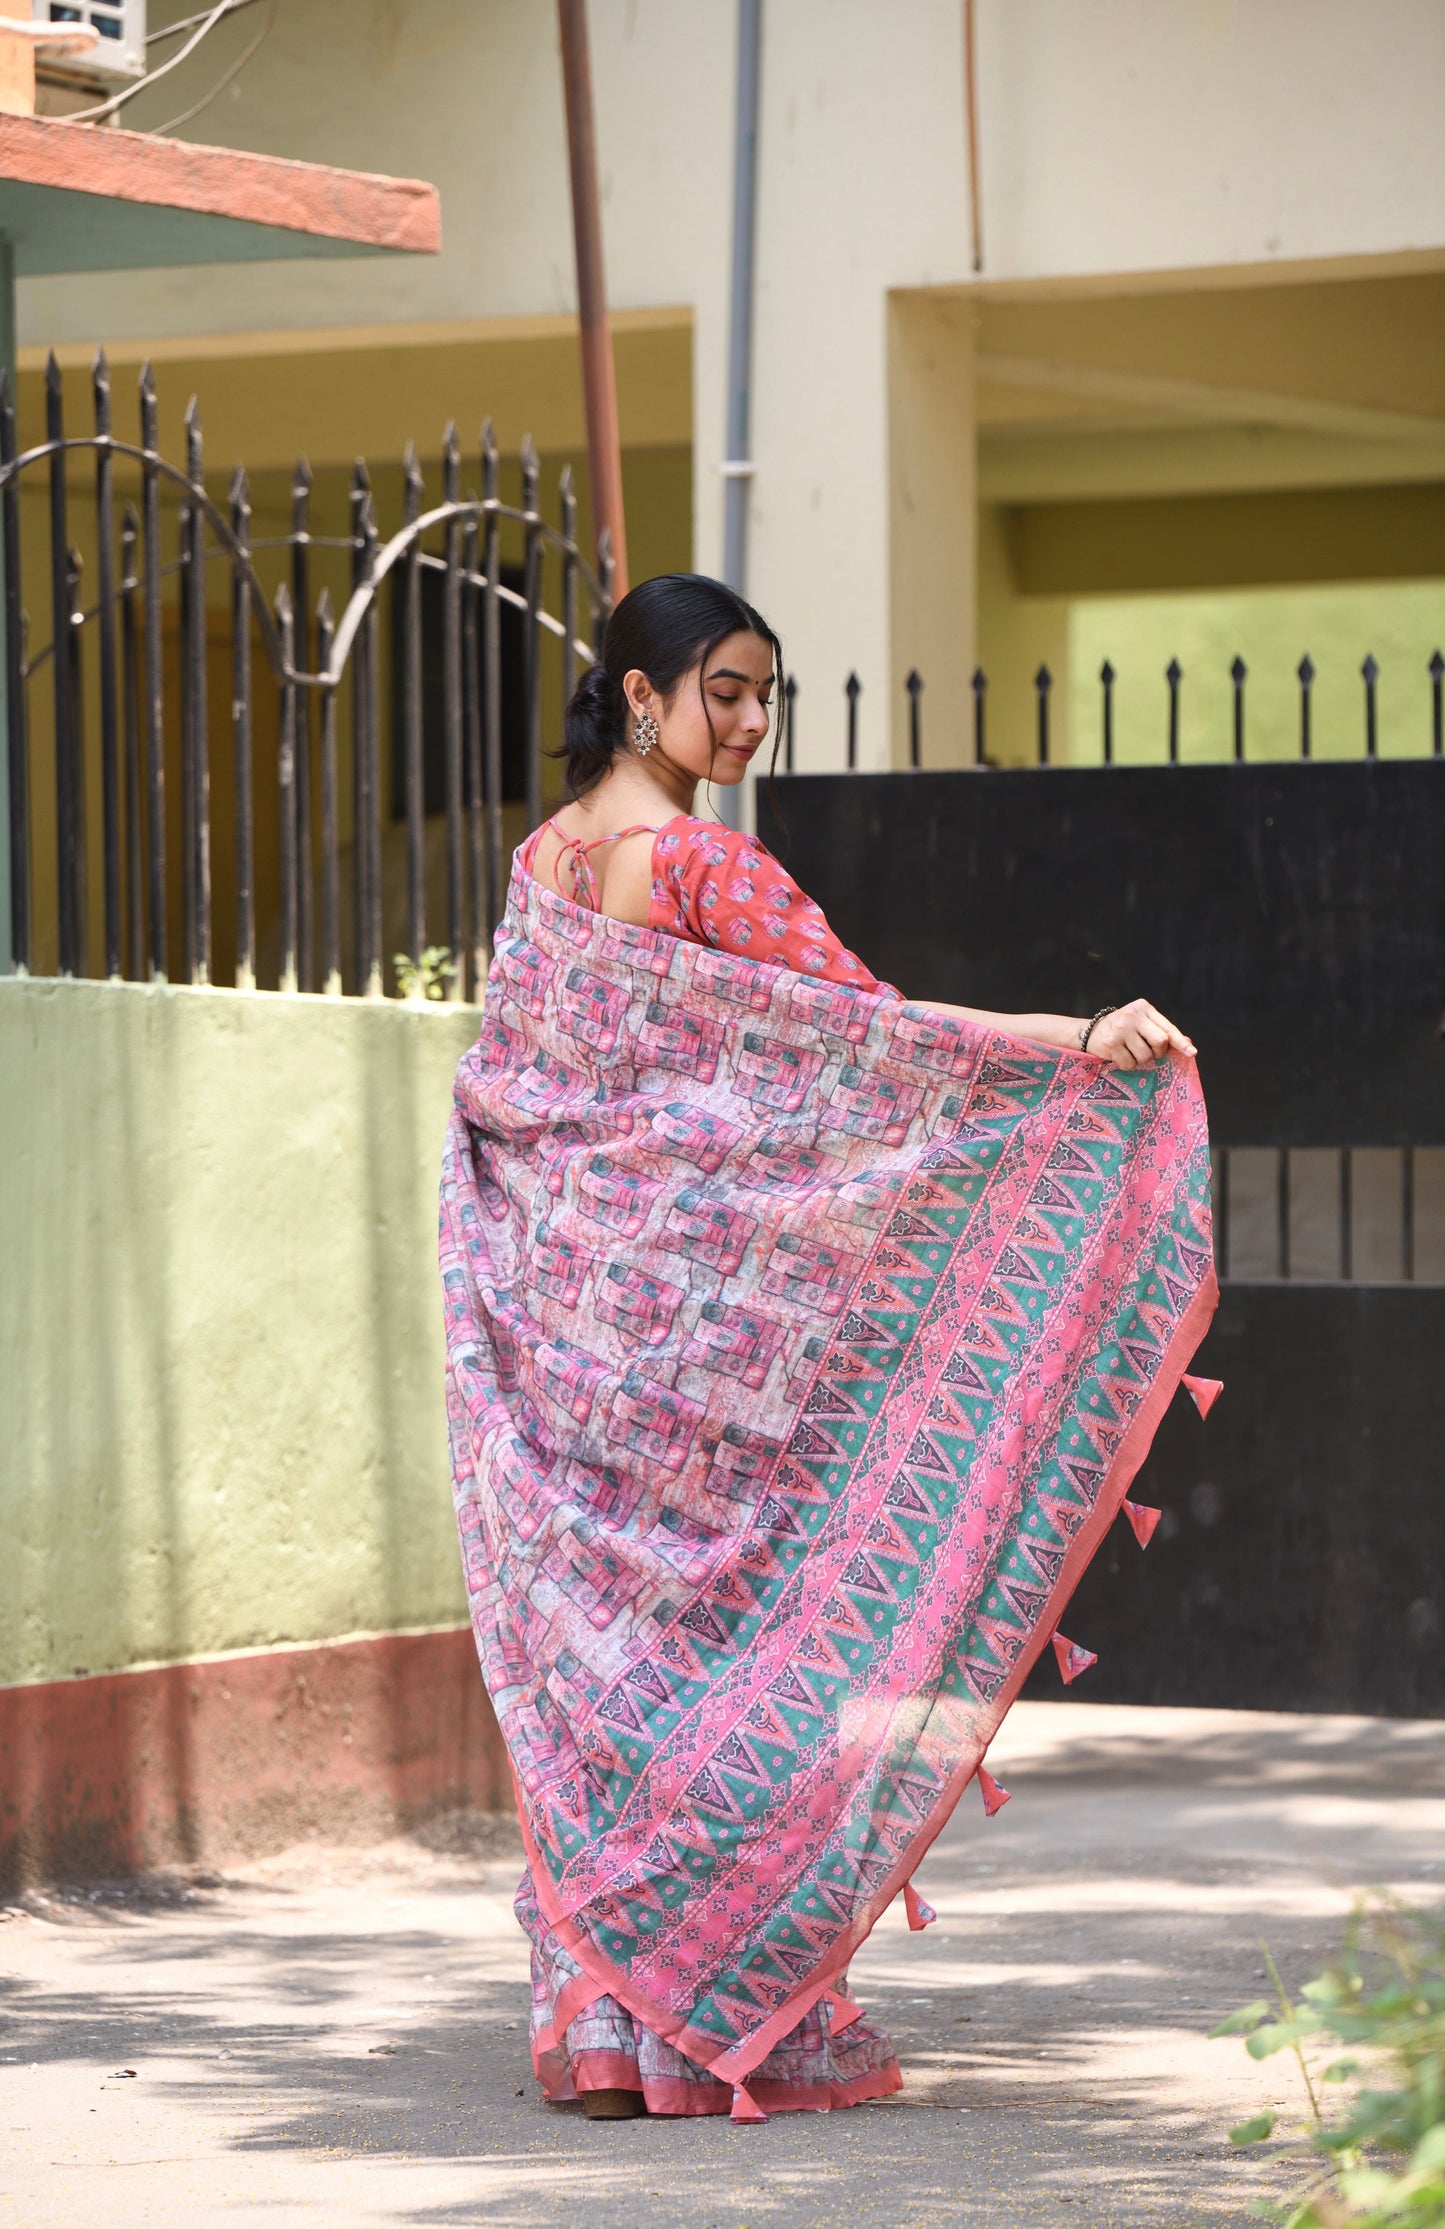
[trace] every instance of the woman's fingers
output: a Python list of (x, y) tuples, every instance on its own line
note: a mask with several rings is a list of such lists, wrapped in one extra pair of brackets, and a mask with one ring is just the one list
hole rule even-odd
[(1158, 1010), (1150, 1006), (1147, 1011), (1150, 1021), (1163, 1035), (1165, 1041), (1160, 1051), (1176, 1052), (1185, 1057), (1196, 1058), (1196, 1047), (1191, 1039)]
[(1117, 1010), (1098, 1026), (1090, 1049), (1119, 1069), (1129, 1070), (1153, 1064), (1175, 1054), (1191, 1060), (1198, 1056), (1193, 1041), (1147, 1000), (1138, 999)]

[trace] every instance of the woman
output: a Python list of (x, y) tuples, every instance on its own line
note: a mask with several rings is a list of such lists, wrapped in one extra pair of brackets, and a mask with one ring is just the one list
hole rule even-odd
[(929, 1918), (912, 1873), (971, 1778), (997, 1809), (983, 1754), (1035, 1657), (1053, 1638), (1066, 1676), (1089, 1656), (1057, 1636), (1057, 1617), (1124, 1496), (1214, 1306), (1204, 1111), (1188, 1038), (1144, 999), (1090, 1018), (914, 1004), (870, 974), (761, 844), (691, 812), (699, 782), (735, 786), (766, 739), (781, 675), (778, 641), (754, 608), (716, 581), (664, 575), (625, 596), (565, 716), (571, 801), (518, 851), (477, 1045), (461, 1064), (443, 1182), (442, 1251), (456, 1504), (481, 1665), (511, 1756), (529, 1865), (516, 1908), (533, 1944), (533, 2063), (552, 2099), (581, 2095), (590, 2117), (829, 2108), (900, 2087), (893, 2047), (847, 1997), (847, 1960), (900, 1890), (913, 1926)]

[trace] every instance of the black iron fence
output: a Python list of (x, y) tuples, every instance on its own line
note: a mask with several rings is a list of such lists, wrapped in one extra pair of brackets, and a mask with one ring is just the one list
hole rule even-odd
[[(89, 381), (90, 430), (67, 435), (65, 385), (53, 357), (47, 369), (45, 440), (19, 453), (12, 396), (0, 384), (0, 525), (12, 959), (24, 971), (377, 995), (392, 988), (478, 995), (505, 889), (509, 843), (543, 813), (544, 741), (611, 608), (611, 568), (604, 546), (593, 566), (582, 556), (570, 473), (561, 473), (555, 526), (540, 514), (540, 462), (524, 443), (513, 502), (501, 498), (502, 461), (488, 425), (469, 490), (454, 427), (442, 438), (438, 502), (433, 504), (414, 449), (401, 462), (394, 529), (383, 539), (379, 497), (363, 462), (322, 519), (305, 460), (292, 474), (276, 532), (256, 533), (246, 471), (208, 487), (198, 408), (188, 410), (183, 465), (159, 454), (155, 382), (141, 373), (136, 442), (116, 436), (104, 354)], [(1445, 657), (1437, 649), (1419, 677), (1418, 751), (1441, 758)], [(1179, 764), (1184, 671), (1175, 657), (1161, 676), (1159, 755)], [(1033, 758), (1046, 768), (1058, 757), (1049, 666), (1033, 675)], [(910, 767), (924, 769), (927, 690), (916, 668), (903, 681)], [(1361, 667), (1360, 755), (1379, 756), (1379, 664), (1369, 655)], [(1227, 756), (1246, 761), (1248, 668), (1233, 659)], [(1298, 665), (1298, 757), (1313, 756), (1315, 665), (1307, 654)], [(862, 681), (851, 672), (843, 685), (842, 763), (857, 770)], [(1115, 765), (1115, 666), (1099, 671), (1099, 760)], [(971, 681), (972, 760), (987, 768), (989, 681), (981, 667)], [(785, 683), (781, 764), (794, 769), (800, 689), (793, 675)]]
[[(481, 432), (477, 487), (464, 492), (462, 452), (452, 425), (441, 442), (441, 500), (430, 504), (415, 450), (404, 457), (400, 522), (384, 540), (367, 465), (356, 463), (340, 533), (316, 531), (308, 466), (295, 467), (288, 531), (255, 538), (247, 473), (236, 470), (224, 505), (207, 490), (199, 410), (188, 410), (183, 467), (158, 452), (156, 389), (148, 366), (140, 377), (138, 441), (116, 436), (104, 354), (91, 377), (91, 431), (67, 435), (62, 375), (52, 356), (46, 374), (46, 440), (20, 454), (13, 397), (0, 376), (0, 501), (12, 964), (19, 970), (205, 984), (217, 979), (216, 825), (224, 807), (228, 970), (237, 986), (382, 994), (390, 925), (402, 947), (401, 985), (478, 993), (506, 880), (505, 802), (514, 789), (531, 823), (541, 817), (543, 697), (563, 703), (611, 608), (611, 564), (604, 540), (594, 568), (581, 553), (570, 471), (561, 473), (556, 526), (540, 510), (540, 465), (529, 440), (522, 446), (519, 502), (502, 501), (500, 458), (490, 423)], [(384, 905), (384, 859), (394, 794), (404, 835), (403, 903)], [(44, 531), (26, 518), (21, 495), (38, 479), (47, 495)], [(230, 777), (224, 799), (211, 778), (223, 747)], [(32, 613), (48, 609), (48, 638), (34, 647)], [(396, 622), (388, 634), (379, 609), (386, 583)], [(223, 720), (215, 717), (213, 683), (227, 690)]]
[[(1445, 653), (1436, 647), (1419, 675), (1420, 738), (1432, 756), (1445, 756)], [(1162, 672), (1160, 743), (1165, 761), (1181, 763), (1181, 710), (1186, 671), (1174, 656)], [(1033, 674), (1035, 763), (1048, 767), (1057, 757), (1050, 707), (1055, 677), (1045, 662)], [(1360, 738), (1362, 756), (1373, 759), (1379, 755), (1379, 663), (1371, 652), (1361, 661)], [(1314, 687), (1318, 671), (1308, 652), (1294, 669), (1298, 690), (1298, 757), (1308, 761), (1314, 754)], [(1246, 692), (1250, 668), (1238, 654), (1230, 663), (1230, 755), (1239, 764), (1246, 761)], [(1100, 693), (1099, 756), (1103, 765), (1116, 764), (1115, 690), (1120, 675), (1106, 656), (1097, 675)], [(971, 676), (973, 765), (983, 768), (996, 764), (988, 752), (989, 677), (981, 666)], [(924, 677), (913, 667), (904, 679), (910, 768), (922, 770)], [(849, 772), (858, 769), (859, 705), (864, 687), (855, 670), (844, 680), (844, 763)], [(780, 757), (787, 772), (795, 771), (798, 683), (791, 675), (785, 686), (784, 746)], [(1080, 753), (1071, 747), (1068, 764), (1080, 763)]]

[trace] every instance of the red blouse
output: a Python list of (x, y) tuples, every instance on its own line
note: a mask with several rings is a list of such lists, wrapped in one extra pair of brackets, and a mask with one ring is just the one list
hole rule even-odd
[[(653, 831), (652, 886), (648, 925), (651, 929), (757, 961), (776, 964), (865, 991), (900, 997), (894, 987), (877, 979), (831, 930), (820, 908), (758, 840), (714, 822), (680, 813)], [(576, 901), (596, 909), (597, 891), (587, 852), (642, 829), (625, 829), (587, 845), (566, 838), (558, 866), (570, 855)], [(524, 848), (523, 864), (529, 866), (534, 839)]]

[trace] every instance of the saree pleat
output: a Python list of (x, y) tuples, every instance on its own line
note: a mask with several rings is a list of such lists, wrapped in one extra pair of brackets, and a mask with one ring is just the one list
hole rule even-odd
[(640, 2086), (662, 2111), (717, 2111), (743, 2082), (754, 2105), (847, 2103), (897, 2085), (888, 2039), (839, 2010), (849, 1961), (947, 1819), (1123, 1500), (1214, 1306), (1205, 1110), (1192, 1064), (1124, 1074), (874, 993), (826, 983), (590, 914), (543, 889), (518, 865), (496, 945), (480, 1041), (459, 1067), (440, 1203), (452, 1457), (463, 1558), (482, 1670), (511, 1756), (530, 1873), (521, 1904), (534, 1947), (537, 2069), (550, 2089)]

